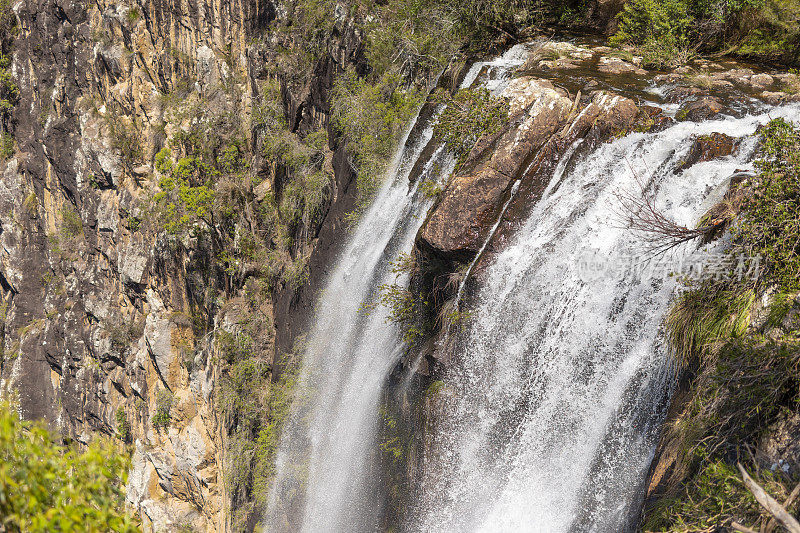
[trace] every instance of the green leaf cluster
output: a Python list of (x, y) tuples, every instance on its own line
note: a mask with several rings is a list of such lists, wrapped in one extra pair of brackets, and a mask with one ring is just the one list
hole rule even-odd
[(365, 198), (370, 198), (383, 177), (395, 149), (405, 129), (421, 104), (423, 96), (417, 89), (403, 87), (401, 76), (388, 72), (373, 84), (359, 75), (351, 68), (337, 78), (332, 91), (332, 122), (345, 138), (356, 169), (359, 189)]
[(760, 172), (759, 176), (745, 186), (748, 191), (741, 210), (739, 222), (734, 228), (735, 235), (750, 254), (761, 256), (764, 261), (768, 276), (780, 285), (781, 289), (785, 291), (800, 289), (800, 128), (782, 119), (775, 119), (762, 129), (760, 135), (763, 146), (763, 157), (757, 163)]
[(445, 91), (439, 91), (435, 97), (446, 106), (434, 128), (434, 136), (442, 140), (457, 158), (456, 172), (465, 161), (470, 151), (480, 137), (492, 135), (501, 129), (508, 121), (509, 105), (506, 99), (492, 96), (490, 92), (484, 88), (461, 89), (452, 96)]
[(41, 424), (22, 421), (6, 402), (0, 405), (0, 529), (11, 532), (49, 533), (54, 531), (119, 532), (134, 532), (139, 530), (136, 523), (124, 513), (124, 487), (129, 460), (114, 452), (114, 445), (97, 440), (82, 450), (64, 445)]

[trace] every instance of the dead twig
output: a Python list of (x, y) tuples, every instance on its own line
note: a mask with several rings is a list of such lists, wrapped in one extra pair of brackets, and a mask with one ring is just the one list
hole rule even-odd
[[(794, 488), (784, 503), (784, 507), (788, 509), (795, 503), (800, 495), (800, 482)], [(777, 529), (778, 525), (777, 520), (773, 517), (771, 517), (764, 530), (764, 533), (773, 533)]]
[(742, 475), (743, 481), (746, 487), (753, 495), (760, 505), (766, 510), (782, 525), (791, 533), (800, 533), (800, 523), (779, 503), (766, 492), (756, 481), (752, 479), (744, 468), (740, 463), (736, 464)]
[(738, 531), (742, 533), (758, 533), (758, 532), (743, 525), (742, 525), (735, 521), (734, 520), (731, 524), (731, 528), (736, 531)]

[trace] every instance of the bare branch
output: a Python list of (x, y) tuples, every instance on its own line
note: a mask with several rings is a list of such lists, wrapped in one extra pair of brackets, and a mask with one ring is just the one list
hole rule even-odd
[(744, 484), (753, 495), (760, 505), (765, 509), (782, 525), (791, 533), (800, 533), (800, 523), (779, 503), (773, 498), (760, 486), (752, 479), (744, 468), (741, 463), (737, 463), (738, 468), (741, 472)]
[(742, 533), (758, 533), (758, 532), (743, 525), (742, 525), (735, 521), (734, 520), (731, 524), (731, 528), (736, 531), (738, 531)]
[(640, 193), (618, 191), (614, 193), (619, 203), (617, 214), (626, 228), (631, 230), (640, 236), (645, 244), (646, 250), (650, 258), (657, 257), (683, 244), (715, 232), (725, 224), (725, 219), (713, 220), (708, 224), (692, 229), (677, 223), (662, 213), (655, 205), (655, 197), (645, 191), (640, 182)]
[[(794, 488), (784, 503), (784, 507), (788, 509), (793, 505), (796, 500), (800, 497), (800, 482)], [(778, 523), (773, 516), (766, 525), (763, 533), (772, 533), (778, 528)]]

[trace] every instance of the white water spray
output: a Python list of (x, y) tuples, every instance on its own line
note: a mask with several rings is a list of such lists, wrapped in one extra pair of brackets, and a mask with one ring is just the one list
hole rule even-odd
[[(506, 532), (621, 531), (637, 501), (669, 393), (671, 373), (661, 331), (664, 316), (676, 287), (669, 277), (641, 278), (622, 275), (589, 275), (577, 268), (587, 257), (600, 258), (617, 274), (619, 266), (634, 266), (641, 252), (634, 238), (615, 221), (616, 191), (638, 191), (637, 177), (655, 192), (657, 206), (678, 222), (692, 227), (702, 214), (703, 199), (738, 169), (751, 169), (755, 139), (750, 137), (732, 157), (698, 164), (675, 174), (696, 136), (719, 131), (735, 137), (753, 135), (758, 125), (780, 116), (800, 120), (798, 107), (785, 107), (765, 115), (700, 123), (682, 122), (661, 133), (629, 135), (583, 155), (574, 167), (554, 174), (553, 182), (509, 247), (496, 258), (477, 297), (476, 307), (456, 365), (446, 378), (445, 417), (438, 425), (434, 456), (428, 457), (413, 531)], [(669, 256), (676, 264), (694, 252), (686, 247)]]

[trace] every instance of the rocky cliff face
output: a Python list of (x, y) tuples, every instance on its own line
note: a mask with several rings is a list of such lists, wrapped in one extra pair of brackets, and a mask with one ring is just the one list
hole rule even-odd
[[(220, 251), (205, 235), (166, 236), (147, 220), (154, 212), (151, 195), (164, 175), (153, 164), (155, 155), (174, 138), (205, 122), (223, 138), (236, 134), (241, 143), (240, 153), (256, 178), (242, 188), (248, 208), (254, 210), (281, 189), (281, 171), (260, 158), (254, 118), (266, 83), (274, 83), (274, 44), (262, 40), (266, 26), (281, 16), (281, 6), (270, 2), (219, 2), (165, 1), (120, 3), (23, 0), (12, 5), (17, 26), (10, 69), (21, 91), (11, 122), (16, 146), (12, 157), (0, 164), (0, 277), (3, 319), (0, 331), (0, 369), (3, 397), (18, 397), (20, 413), (27, 419), (42, 418), (67, 437), (85, 443), (98, 434), (114, 436), (134, 450), (127, 501), (140, 515), (146, 530), (224, 531), (230, 527), (231, 515), (225, 481), (226, 422), (214, 406), (224, 365), (208, 331), (235, 327), (244, 306), (241, 292), (254, 265), (241, 265), (235, 273), (220, 268)], [(327, 95), (334, 73), (357, 59), (360, 39), (342, 18), (329, 40), (331, 51), (316, 67), (316, 75), (299, 85), (283, 79), (281, 107), (290, 118), (290, 134), (302, 134), (327, 126)], [(343, 154), (326, 149), (326, 171), (332, 176), (322, 215), (296, 229), (306, 234), (289, 253), (311, 256), (314, 273), (336, 242), (345, 210), (353, 204), (352, 173)], [(298, 297), (293, 287), (276, 286), (276, 321), (270, 296), (248, 312), (258, 315), (259, 354), (271, 366), (276, 336), (291, 337)]]
[[(10, 70), (20, 90), (9, 125), (15, 141), (13, 154), (0, 165), (0, 396), (15, 397), (24, 418), (42, 418), (67, 438), (86, 443), (99, 433), (115, 437), (133, 453), (127, 500), (149, 530), (221, 531), (254, 527), (253, 502), (239, 492), (235, 458), (255, 456), (253, 449), (232, 446), (234, 429), (242, 422), (217, 405), (232, 362), (211, 331), (238, 334), (246, 321), (254, 371), (266, 382), (278, 379), (279, 355), (289, 351), (311, 316), (315, 290), (345, 231), (344, 215), (355, 206), (356, 178), (346, 150), (329, 128), (331, 87), (335, 76), (349, 64), (364, 72), (363, 37), (340, 5), (329, 15), (333, 28), (323, 39), (325, 54), (295, 68), (298, 77), (279, 76), (274, 65), (308, 58), (280, 52), (292, 46), (293, 33), (265, 31), (285, 21), (289, 7), (279, 2), (161, 0), (119, 3), (58, 0), (21, 0), (11, 6), (17, 24)], [(634, 102), (652, 76), (640, 68), (636, 58), (614, 58), (606, 47), (550, 43), (535, 48), (507, 92), (511, 113), (503, 130), (478, 142), (459, 173), (450, 180), (419, 235), (416, 252), (421, 263), (433, 266), (417, 282), (442, 302), (452, 296), (453, 284), (442, 282), (476, 260), (475, 277), (540, 194), (560, 155), (577, 139), (598, 143), (630, 131), (658, 128), (671, 121), (661, 110)], [(169, 220), (154, 195), (173, 176), (164, 161), (164, 148), (176, 151), (176, 167), (213, 144), (214, 168), (238, 168), (217, 192), (237, 199), (224, 220), (232, 245), (211, 232), (190, 230), (205, 224), (199, 210), (189, 222)], [(265, 117), (274, 103), (286, 123), (285, 146), (325, 129), (329, 140), (314, 154), (316, 169), (326, 176), (319, 205), (277, 237), (264, 213), (287, 192), (291, 171), (263, 156)], [(398, 410), (422, 445), (444, 397), (431, 384), (450, 355), (428, 345), (417, 374), (419, 411)], [(731, 87), (778, 102), (795, 98), (780, 87), (798, 85), (797, 77), (737, 70), (705, 63), (710, 84), (726, 93)], [(682, 120), (710, 115), (727, 105), (724, 95), (708, 96), (678, 71), (661, 80), (679, 86), (669, 97), (686, 105)], [(280, 271), (265, 289), (262, 282), (268, 261), (247, 252), (246, 235), (260, 235)], [(623, 2), (599, 0), (587, 11), (587, 23), (605, 31)], [(204, 183), (200, 179), (179, 190), (183, 203), (196, 202)], [(166, 234), (163, 227), (173, 222), (191, 229)], [(517, 181), (519, 192), (500, 215)], [(299, 283), (282, 274), (295, 268)]]

